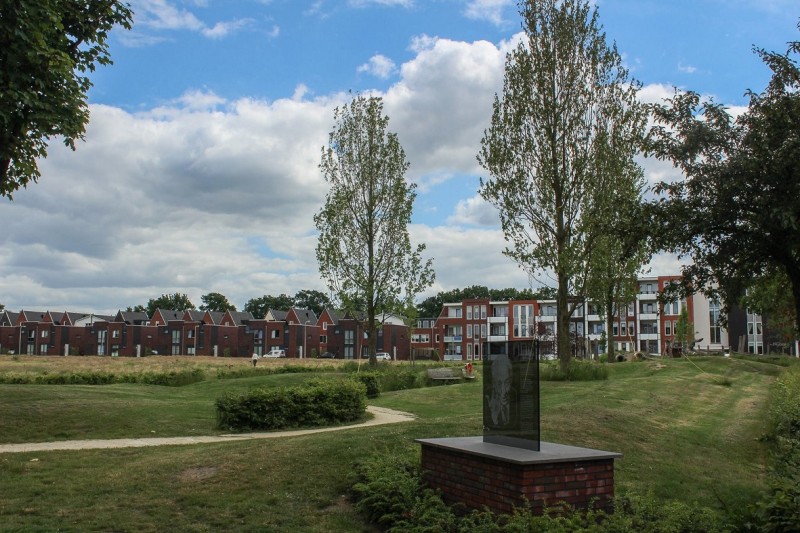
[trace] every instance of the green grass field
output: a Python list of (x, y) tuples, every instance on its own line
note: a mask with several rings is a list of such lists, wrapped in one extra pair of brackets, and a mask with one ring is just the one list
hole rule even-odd
[[(372, 531), (348, 504), (349, 474), (354, 462), (372, 454), (400, 454), (414, 459), (420, 453), (415, 438), (479, 435), (482, 429), (480, 379), (466, 383), (385, 393), (370, 403), (417, 414), (415, 422), (296, 437), (202, 445), (72, 452), (43, 452), (0, 455), (0, 531)], [(610, 365), (610, 379), (596, 382), (544, 382), (541, 390), (543, 440), (622, 452), (625, 456), (616, 463), (617, 494), (634, 492), (701, 504), (727, 513), (739, 509), (757, 498), (764, 485), (765, 447), (758, 439), (762, 434), (769, 387), (780, 367), (746, 361), (712, 357)], [(296, 384), (315, 374), (281, 374), (224, 380), (211, 379), (183, 387), (131, 385), (82, 386), (0, 385), (0, 439), (3, 443), (72, 439), (215, 434), (214, 400), (225, 391)], [(0, 373), (18, 371), (26, 361), (0, 358)]]

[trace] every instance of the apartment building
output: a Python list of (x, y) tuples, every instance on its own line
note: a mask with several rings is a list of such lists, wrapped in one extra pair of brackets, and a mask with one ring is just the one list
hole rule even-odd
[[(569, 323), (571, 352), (574, 357), (591, 358), (605, 352), (605, 342), (613, 342), (617, 351), (668, 355), (673, 353), (676, 328), (682, 308), (686, 308), (695, 333), (695, 350), (721, 351), (729, 348), (728, 333), (721, 325), (719, 302), (712, 301), (701, 294), (696, 294), (688, 299), (660, 304), (657, 297), (671, 281), (677, 280), (679, 276), (656, 276), (639, 278), (636, 298), (613, 312), (610, 332), (606, 332), (606, 321), (597, 305), (574, 297), (570, 302), (572, 312)], [(487, 298), (445, 303), (439, 317), (419, 319), (412, 335), (412, 353), (420, 358), (435, 353), (445, 360), (481, 361), (487, 354), (503, 353), (509, 343), (518, 344), (522, 341), (538, 340), (541, 357), (554, 358), (556, 353), (557, 307), (555, 300), (491, 301)]]

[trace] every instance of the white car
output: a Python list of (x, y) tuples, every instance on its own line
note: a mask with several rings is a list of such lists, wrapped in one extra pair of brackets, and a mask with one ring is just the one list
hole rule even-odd
[(391, 361), (392, 359), (391, 355), (389, 353), (385, 352), (378, 352), (375, 357), (376, 357), (376, 361), (377, 360)]
[(285, 358), (286, 356), (285, 350), (276, 348), (272, 348), (268, 353), (263, 356), (266, 358)]

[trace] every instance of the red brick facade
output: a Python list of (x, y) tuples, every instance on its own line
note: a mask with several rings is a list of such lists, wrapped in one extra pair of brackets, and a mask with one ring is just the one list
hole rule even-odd
[[(422, 440), (422, 467), (426, 483), (433, 488), (439, 490), (447, 503), (461, 503), (471, 508), (481, 509), (485, 506), (497, 514), (513, 512), (514, 508), (529, 506), (536, 514), (541, 514), (545, 506), (552, 507), (562, 501), (576, 508), (595, 508), (610, 511), (614, 496), (614, 459), (621, 455), (607, 452), (580, 454), (581, 448), (563, 447), (572, 450), (579, 450), (576, 454), (549, 459), (526, 461), (510, 460), (506, 457), (472, 453), (468, 450), (430, 445), (434, 440), (428, 441)], [(534, 456), (539, 453), (526, 450), (518, 453)], [(470, 440), (464, 439), (439, 439), (444, 440)], [(584, 450), (591, 453), (597, 450)]]

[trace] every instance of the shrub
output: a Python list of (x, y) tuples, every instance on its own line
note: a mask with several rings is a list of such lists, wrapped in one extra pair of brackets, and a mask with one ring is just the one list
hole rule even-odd
[(366, 390), (364, 385), (353, 380), (313, 380), (303, 386), (271, 389), (255, 389), (243, 394), (226, 394), (215, 402), (218, 426), (222, 429), (237, 431), (266, 430), (324, 425), (355, 421), (364, 415), (366, 407), (365, 400)]
[(770, 430), (768, 437), (772, 444), (770, 463), (771, 467), (767, 493), (750, 510), (741, 529), (749, 531), (776, 532), (800, 531), (800, 368), (794, 366), (783, 374), (775, 383), (772, 392), (768, 417)]
[(540, 380), (545, 381), (585, 381), (604, 380), (608, 379), (608, 369), (606, 365), (594, 362), (586, 361), (573, 360), (570, 365), (569, 372), (565, 375), (561, 370), (558, 362), (540, 364)]
[(150, 372), (126, 374), (118, 374), (97, 370), (89, 370), (77, 372), (47, 373), (37, 375), (15, 374), (0, 374), (0, 383), (9, 384), (75, 385), (104, 385), (120, 383), (139, 383), (152, 385), (175, 386), (183, 386), (205, 380), (205, 372), (198, 367), (193, 369), (175, 370), (164, 372)]
[(371, 371), (360, 372), (353, 375), (353, 379), (363, 384), (366, 389), (366, 398), (374, 398), (378, 397), (380, 393), (379, 378), (377, 372)]

